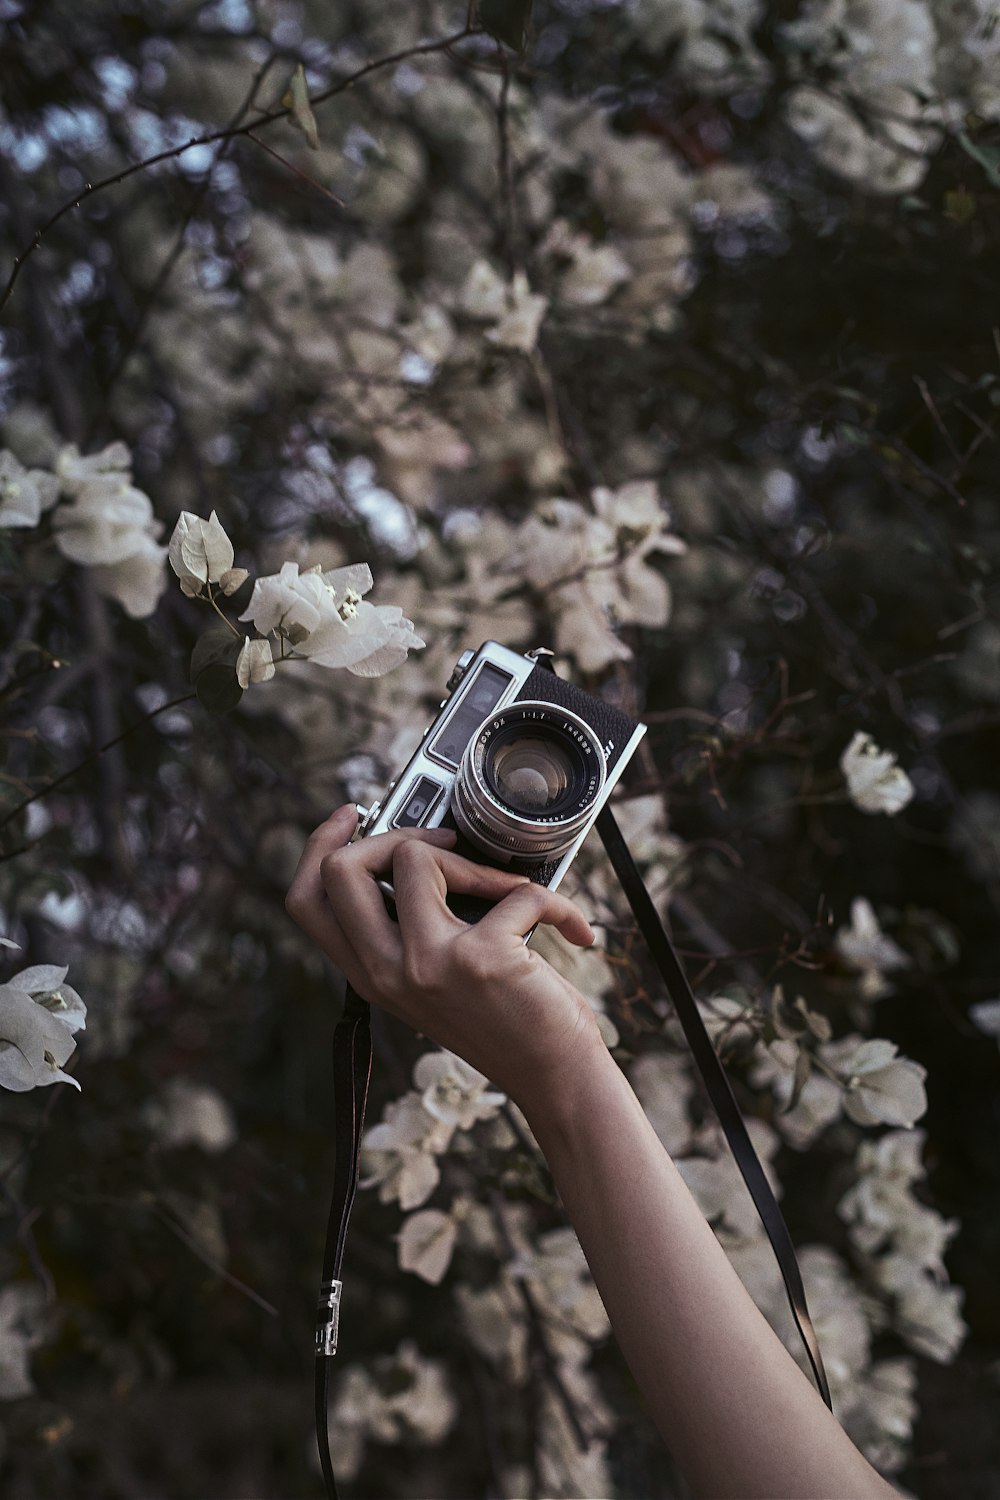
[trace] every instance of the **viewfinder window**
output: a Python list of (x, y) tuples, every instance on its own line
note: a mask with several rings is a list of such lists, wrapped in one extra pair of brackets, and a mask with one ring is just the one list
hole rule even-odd
[(457, 768), (467, 745), (476, 730), (492, 712), (502, 698), (512, 679), (512, 675), (486, 662), (478, 669), (472, 682), (430, 748), (430, 754), (453, 769)]

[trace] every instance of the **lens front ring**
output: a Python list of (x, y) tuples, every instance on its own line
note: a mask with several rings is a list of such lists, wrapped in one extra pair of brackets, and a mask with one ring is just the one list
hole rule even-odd
[(492, 714), (468, 742), (452, 791), (452, 812), (462, 833), (486, 853), (505, 861), (515, 858), (538, 863), (565, 853), (589, 822), (593, 808), (605, 784), (607, 772), (603, 749), (594, 729), (578, 716), (550, 702), (517, 700)]

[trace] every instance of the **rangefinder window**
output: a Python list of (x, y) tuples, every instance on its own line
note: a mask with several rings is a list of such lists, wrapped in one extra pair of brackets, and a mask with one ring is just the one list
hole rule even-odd
[(443, 791), (443, 786), (429, 777), (422, 776), (410, 787), (390, 825), (397, 828), (415, 827), (423, 825), (436, 805)]
[(430, 747), (427, 754), (452, 769), (457, 769), (469, 740), (500, 701), (512, 680), (512, 675), (486, 662), (481, 666), (455, 709)]

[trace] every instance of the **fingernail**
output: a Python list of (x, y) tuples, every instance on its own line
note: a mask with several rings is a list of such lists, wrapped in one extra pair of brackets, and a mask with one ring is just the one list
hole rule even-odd
[(331, 819), (342, 819), (349, 813), (354, 816), (358, 815), (355, 803), (345, 803), (334, 811), (331, 815)]
[(427, 831), (427, 836), (432, 838), (436, 841), (449, 842), (453, 842), (457, 841), (457, 833), (455, 830), (439, 827)]

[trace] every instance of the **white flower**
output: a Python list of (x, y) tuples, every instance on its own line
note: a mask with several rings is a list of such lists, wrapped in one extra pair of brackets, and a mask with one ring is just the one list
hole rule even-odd
[(30, 1374), (29, 1362), (31, 1351), (41, 1343), (45, 1335), (45, 1319), (44, 1294), (40, 1286), (33, 1283), (17, 1282), (0, 1289), (0, 1400), (16, 1400), (34, 1393), (35, 1387)]
[(795, 1069), (800, 1050), (793, 1040), (778, 1038), (768, 1044), (759, 1043), (754, 1053), (750, 1081), (756, 1087), (770, 1083), (776, 1102), (782, 1107), (775, 1119), (775, 1125), (782, 1136), (797, 1150), (807, 1149), (826, 1127), (841, 1115), (844, 1090), (836, 1082), (814, 1069), (810, 1073), (793, 1108), (787, 1108), (794, 1089)]
[(155, 542), (163, 525), (155, 519), (150, 498), (131, 484), (128, 449), (118, 442), (99, 454), (81, 459), (74, 446), (64, 450), (56, 462), (63, 490), (74, 497), (71, 504), (60, 506), (54, 517), (57, 546), (68, 559), (91, 569), (97, 590), (116, 599), (132, 617), (141, 618), (152, 614), (167, 582), (162, 566), (168, 550)]
[(926, 1069), (911, 1060), (897, 1057), (897, 1045), (885, 1039), (860, 1040), (856, 1037), (847, 1037), (821, 1048), (820, 1056), (840, 1074), (845, 1086), (844, 1109), (849, 1118), (862, 1125), (886, 1124), (909, 1127), (925, 1112), (927, 1105), (924, 1083)]
[(65, 556), (75, 562), (88, 566), (119, 563), (130, 556), (157, 525), (149, 498), (137, 489), (127, 484), (112, 488), (96, 483), (81, 488), (73, 504), (60, 507), (55, 516), (58, 546)]
[(166, 586), (166, 577), (163, 565), (165, 549), (156, 543), (152, 534), (135, 537), (133, 551), (119, 562), (112, 564), (101, 564), (91, 567), (90, 574), (99, 592), (116, 600), (132, 618), (144, 618), (152, 614)]
[(240, 686), (245, 689), (251, 682), (266, 681), (274, 677), (276, 669), (273, 662), (271, 644), (267, 639), (252, 639), (245, 637), (244, 644), (239, 653), (236, 664), (236, 675)]
[(629, 1080), (656, 1134), (666, 1150), (673, 1156), (682, 1155), (689, 1145), (693, 1127), (689, 1109), (694, 1086), (685, 1062), (677, 1053), (659, 1051), (638, 1057), (628, 1068)]
[[(868, 1363), (871, 1331), (859, 1290), (851, 1279), (844, 1263), (833, 1249), (824, 1245), (808, 1245), (799, 1253), (800, 1267), (810, 1310), (837, 1406), (842, 1393), (850, 1390), (858, 1376)], [(782, 1312), (781, 1325), (786, 1328), (790, 1319)]]
[(440, 1174), (435, 1157), (447, 1149), (454, 1128), (434, 1118), (424, 1109), (420, 1096), (412, 1091), (386, 1106), (383, 1120), (365, 1132), (363, 1139), (363, 1167), (368, 1174), (361, 1184), (366, 1187), (379, 1183), (379, 1201), (388, 1202), (397, 1198), (403, 1210), (415, 1208), (425, 1201), (437, 1184)]
[(477, 1291), (463, 1283), (454, 1289), (465, 1333), (478, 1351), (507, 1373), (514, 1384), (518, 1383), (526, 1369), (527, 1330), (524, 1321), (524, 1308), (511, 1276), (503, 1275), (498, 1281)]
[(79, 1082), (61, 1069), (77, 1046), (72, 1035), (85, 1026), (86, 1008), (80, 996), (65, 983), (67, 968), (41, 964), (24, 970), (0, 987), (0, 1085), (18, 1093), (60, 1081), (69, 1082), (79, 1089)]
[(912, 1359), (901, 1358), (876, 1362), (865, 1375), (855, 1381), (852, 1404), (843, 1412), (843, 1421), (848, 1434), (874, 1466), (882, 1473), (895, 1473), (904, 1466), (907, 1456), (906, 1448), (917, 1412), (915, 1363)]
[(617, 287), (629, 279), (632, 273), (630, 264), (619, 251), (609, 244), (595, 244), (582, 235), (574, 236), (570, 246), (571, 264), (561, 277), (559, 285), (559, 296), (563, 302), (576, 306), (594, 306), (603, 303)]
[[(705, 1216), (712, 1221), (722, 1220), (726, 1228), (742, 1238), (751, 1238), (759, 1232), (759, 1218), (731, 1152), (720, 1147), (720, 1154), (714, 1157), (694, 1156), (676, 1159), (677, 1168)], [(765, 1121), (751, 1117), (747, 1121), (748, 1132), (776, 1196), (781, 1196), (781, 1186), (771, 1169), (771, 1162), (780, 1143), (778, 1135)]]
[(867, 898), (857, 897), (851, 903), (851, 926), (839, 928), (834, 941), (835, 949), (849, 967), (861, 973), (861, 993), (867, 999), (873, 1000), (890, 992), (892, 987), (884, 978), (887, 973), (911, 967), (911, 959), (894, 941), (883, 933), (873, 908)]
[(425, 1053), (417, 1060), (413, 1072), (414, 1083), (422, 1093), (422, 1107), (433, 1117), (448, 1126), (468, 1130), (478, 1121), (492, 1118), (506, 1101), (505, 1094), (487, 1091), (487, 1078), (461, 1058), (447, 1051)]
[(146, 1110), (147, 1123), (164, 1146), (173, 1149), (193, 1144), (210, 1153), (221, 1152), (231, 1146), (237, 1138), (235, 1123), (229, 1106), (215, 1089), (180, 1078), (174, 1078), (168, 1084), (161, 1098)]
[(856, 807), (868, 813), (885, 813), (893, 816), (909, 803), (914, 794), (914, 788), (904, 771), (897, 767), (895, 754), (879, 749), (869, 734), (858, 730), (840, 757), (840, 768), (847, 781), (849, 797)]
[(507, 307), (507, 286), (503, 279), (485, 259), (479, 259), (470, 268), (459, 297), (459, 306), (470, 317), (486, 320), (497, 320), (503, 316)]
[(430, 1446), (441, 1442), (459, 1414), (457, 1402), (449, 1388), (442, 1364), (421, 1357), (415, 1343), (404, 1341), (393, 1356), (381, 1356), (374, 1361), (375, 1378), (362, 1366), (349, 1366), (338, 1383), (331, 1419), (332, 1430), (337, 1433), (338, 1473), (353, 1479), (361, 1463), (367, 1438), (389, 1445), (411, 1442)]
[(609, 1329), (607, 1314), (592, 1279), (587, 1262), (574, 1230), (569, 1225), (543, 1233), (534, 1249), (521, 1251), (510, 1264), (509, 1273), (513, 1278), (527, 1281), (536, 1293), (539, 1306), (546, 1320), (593, 1342), (607, 1336)]
[(862, 1141), (857, 1154), (858, 1179), (837, 1205), (838, 1215), (848, 1223), (851, 1239), (863, 1253), (871, 1254), (885, 1244), (916, 1201), (911, 1193), (911, 1185), (925, 1176), (921, 1155), (926, 1136), (922, 1130), (889, 1130), (876, 1141)]
[(168, 559), (171, 567), (179, 579), (197, 584), (218, 583), (234, 566), (234, 550), (233, 545), (213, 510), (207, 522), (187, 511), (182, 512), (176, 524), (168, 545)]
[(425, 645), (397, 606), (373, 606), (360, 597), (372, 587), (372, 575), (366, 564), (357, 564), (324, 573), (317, 567), (300, 574), (297, 562), (285, 562), (278, 574), (257, 578), (247, 610), (239, 617), (241, 621), (251, 620), (262, 636), (282, 629), (300, 655), (321, 666), (345, 667), (357, 676), (379, 676), (403, 662), (409, 650)]
[(969, 1007), (969, 1018), (978, 1029), (988, 1035), (993, 1035), (1000, 1047), (1000, 998), (975, 1003)]
[(429, 1283), (436, 1285), (443, 1279), (451, 1260), (458, 1228), (453, 1218), (440, 1210), (425, 1209), (409, 1215), (404, 1221), (398, 1237), (399, 1262), (401, 1269), (411, 1271)]
[(928, 1276), (913, 1278), (900, 1290), (897, 1326), (911, 1348), (941, 1363), (950, 1363), (968, 1332), (961, 1313), (964, 1295), (961, 1287), (941, 1286)]
[(859, 1179), (837, 1206), (839, 1215), (848, 1222), (852, 1241), (864, 1255), (879, 1257), (871, 1264), (877, 1283), (890, 1292), (904, 1289), (918, 1274), (929, 1273), (942, 1283), (947, 1280), (943, 1259), (944, 1250), (959, 1228), (958, 1220), (948, 1220), (916, 1199), (911, 1186), (924, 1175), (920, 1152), (926, 1135), (921, 1131), (889, 1131), (876, 1142), (864, 1142), (858, 1152)]
[(520, 272), (515, 274), (509, 290), (506, 309), (493, 328), (487, 332), (487, 339), (502, 347), (520, 351), (527, 354), (532, 352), (536, 345), (540, 326), (548, 306), (548, 299), (542, 295), (532, 294), (526, 277)]
[(0, 452), (0, 528), (28, 528), (38, 525), (42, 512), (54, 505), (59, 493), (59, 483), (55, 476), (43, 470), (26, 470), (11, 452), (4, 450)]
[(120, 440), (112, 443), (96, 454), (81, 456), (76, 444), (69, 444), (61, 450), (56, 460), (55, 469), (64, 493), (71, 496), (77, 495), (83, 487), (95, 482), (129, 483), (131, 469), (131, 456), (127, 445)]
[(576, 501), (560, 498), (549, 499), (518, 529), (518, 545), (506, 567), (525, 577), (538, 590), (546, 591), (556, 620), (556, 647), (573, 657), (584, 671), (596, 673), (617, 660), (627, 660), (632, 652), (616, 637), (612, 622), (661, 627), (668, 622), (671, 606), (670, 585), (647, 561), (653, 553), (679, 554), (687, 550), (684, 541), (668, 532), (669, 521), (653, 481), (632, 481), (615, 490), (599, 486), (592, 493), (593, 514)]

